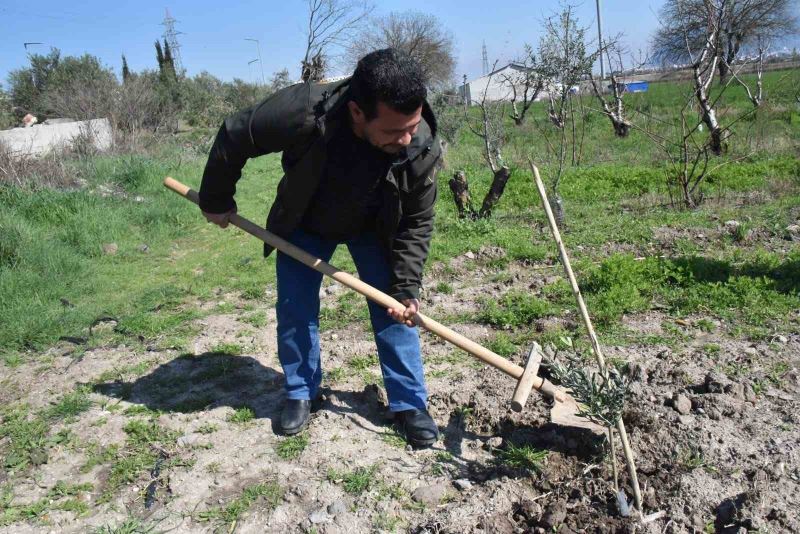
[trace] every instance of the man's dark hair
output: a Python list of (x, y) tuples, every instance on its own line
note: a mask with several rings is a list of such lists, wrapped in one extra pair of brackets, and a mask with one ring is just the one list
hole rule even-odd
[(424, 74), (418, 62), (405, 53), (393, 48), (388, 48), (369, 53), (359, 61), (350, 82), (350, 89), (352, 98), (365, 114), (368, 121), (376, 117), (378, 101), (384, 103), (395, 111), (406, 114), (411, 114), (421, 106), (427, 95)]

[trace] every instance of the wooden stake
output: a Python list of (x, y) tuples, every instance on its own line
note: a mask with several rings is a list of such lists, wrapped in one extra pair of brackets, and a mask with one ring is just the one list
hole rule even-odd
[[(579, 287), (557, 225), (549, 204), (545, 187), (541, 179), (538, 169), (531, 160), (530, 164), (538, 191), (555, 241), (558, 247), (561, 262), (569, 280), (573, 294), (576, 300), (585, 326), (589, 335), (593, 352), (603, 377), (608, 378), (605, 360)], [(620, 436), (634, 494), (635, 505), (638, 511), (642, 511), (641, 491), (639, 485), (633, 454), (621, 416), (617, 422), (616, 426)]]

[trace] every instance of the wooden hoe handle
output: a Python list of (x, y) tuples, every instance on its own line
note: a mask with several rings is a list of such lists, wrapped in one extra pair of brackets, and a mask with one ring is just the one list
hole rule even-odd
[[(406, 307), (395, 299), (353, 276), (308, 253), (260, 226), (237, 214), (231, 214), (230, 223), (265, 242), (283, 253), (324, 274), (386, 308), (403, 309)], [(419, 312), (413, 318), (416, 324), (518, 380), (523, 376), (523, 368)], [(166, 177), (164, 181), (165, 186), (196, 204), (200, 204), (197, 192), (171, 177)], [(553, 387), (549, 382), (534, 374), (530, 379), (530, 387), (539, 390), (544, 389), (543, 393), (553, 396), (558, 400), (562, 399), (562, 393)]]

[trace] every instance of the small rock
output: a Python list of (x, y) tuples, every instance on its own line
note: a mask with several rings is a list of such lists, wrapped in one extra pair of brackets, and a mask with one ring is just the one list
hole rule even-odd
[(514, 534), (515, 530), (515, 526), (505, 514), (501, 513), (496, 513), (493, 515), (484, 517), (481, 521), (482, 532), (490, 532), (494, 534)]
[(115, 243), (108, 243), (102, 245), (102, 249), (104, 254), (109, 255), (114, 255), (117, 253), (118, 249), (118, 245)]
[(486, 448), (491, 449), (495, 449), (500, 448), (503, 442), (503, 438), (499, 436), (495, 436), (491, 438), (490, 438), (485, 442)]
[(750, 356), (757, 356), (758, 354), (758, 350), (754, 347), (748, 347), (744, 349), (744, 353)]
[(774, 341), (781, 344), (785, 344), (788, 343), (788, 339), (786, 336), (780, 335), (778, 335), (774, 337)]
[(735, 398), (740, 399), (745, 399), (745, 385), (741, 383), (735, 383), (729, 385), (725, 387), (725, 392)]
[(476, 258), (475, 254), (471, 251), (467, 251), (463, 256), (468, 259), (472, 260)]
[(149, 247), (147, 244), (143, 244), (138, 247), (139, 252), (144, 253), (150, 252), (149, 251)]
[(327, 513), (333, 516), (337, 516), (343, 514), (347, 512), (347, 507), (346, 503), (342, 500), (336, 500), (327, 507)]
[(684, 426), (690, 426), (694, 423), (694, 418), (690, 415), (686, 414), (688, 415), (679, 415), (678, 418), (679, 423)]
[(412, 494), (412, 499), (417, 502), (427, 505), (436, 505), (445, 497), (448, 487), (445, 483), (438, 483), (430, 486), (424, 486), (416, 488)]
[(734, 234), (741, 226), (741, 223), (735, 220), (729, 220), (724, 223), (724, 227), (726, 231), (730, 234)]
[(376, 384), (369, 384), (365, 386), (362, 394), (365, 402), (372, 407), (380, 409), (385, 409), (388, 405), (388, 399), (385, 390), (380, 386)]
[(453, 483), (456, 488), (460, 491), (465, 491), (469, 490), (472, 486), (472, 483), (467, 479), (458, 479), (453, 482)]
[(309, 516), (309, 521), (313, 524), (318, 524), (327, 523), (331, 521), (331, 517), (330, 516), (325, 508), (321, 508), (312, 512)]
[(648, 372), (645, 366), (640, 363), (633, 363), (628, 366), (628, 375), (631, 381), (636, 382), (647, 382), (649, 377), (648, 376)]
[(178, 438), (176, 443), (178, 447), (183, 447), (181, 448), (187, 447), (193, 445), (197, 442), (199, 438), (199, 434), (188, 434), (182, 436)]
[(800, 240), (800, 225), (796, 224), (792, 224), (785, 227), (786, 234), (786, 238), (790, 240), (795, 241)]
[(538, 525), (548, 530), (549, 530), (563, 523), (567, 515), (566, 502), (565, 500), (558, 500), (547, 507)]
[(706, 376), (704, 381), (705, 393), (723, 393), (725, 386), (729, 384), (730, 382), (726, 376), (716, 371), (711, 371)]
[(692, 404), (690, 399), (685, 395), (677, 393), (673, 395), (672, 402), (673, 407), (679, 414), (686, 415), (691, 412)]
[(330, 339), (333, 340), (338, 340), (339, 337), (337, 333), (336, 335), (335, 333), (331, 335)]

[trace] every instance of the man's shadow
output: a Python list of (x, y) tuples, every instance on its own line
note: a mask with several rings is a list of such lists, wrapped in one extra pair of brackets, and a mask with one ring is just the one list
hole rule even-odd
[[(141, 405), (151, 411), (171, 413), (196, 413), (224, 406), (235, 408), (249, 407), (257, 419), (269, 419), (274, 433), (280, 435), (280, 414), (285, 401), (284, 374), (264, 365), (254, 358), (219, 352), (208, 352), (198, 355), (184, 354), (159, 366), (148, 374), (129, 382), (119, 379), (93, 385), (93, 391), (114, 398)], [(336, 390), (323, 385), (321, 399), (313, 403), (313, 411), (325, 410), (348, 417), (353, 423), (370, 432), (377, 433), (382, 432), (363, 424), (355, 415), (359, 415), (375, 426), (385, 426), (386, 421), (381, 412), (374, 407), (365, 392)]]

